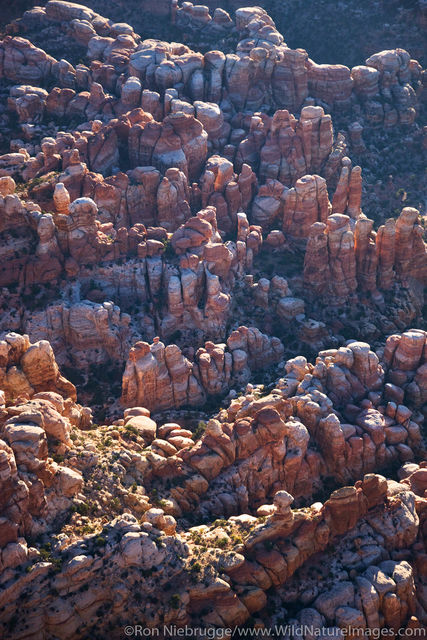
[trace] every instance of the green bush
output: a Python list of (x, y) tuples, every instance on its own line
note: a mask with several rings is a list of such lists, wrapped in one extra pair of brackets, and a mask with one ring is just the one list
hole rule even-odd
[(172, 595), (169, 601), (169, 605), (174, 609), (178, 609), (180, 605), (180, 598), (179, 594), (175, 594), (173, 595)]
[(201, 419), (198, 423), (197, 427), (193, 433), (192, 437), (194, 441), (196, 441), (200, 439), (204, 433), (206, 429), (207, 425), (207, 422)]

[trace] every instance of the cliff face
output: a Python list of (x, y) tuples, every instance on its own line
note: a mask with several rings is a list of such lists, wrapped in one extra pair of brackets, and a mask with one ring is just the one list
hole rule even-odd
[[(279, 636), (312, 640), (307, 625), (328, 635), (353, 637), (355, 627), (374, 633), (391, 628), (413, 635), (427, 626), (427, 468), (424, 433), (427, 404), (427, 341), (423, 313), (427, 261), (422, 204), (424, 133), (422, 126), (425, 72), (411, 55), (423, 24), (423, 5), (399, 13), (416, 17), (410, 37), (400, 38), (403, 26), (392, 23), (396, 40), (377, 54), (370, 49), (352, 65), (316, 62), (305, 50), (288, 46), (267, 9), (282, 19), (294, 4), (209, 1), (206, 6), (172, 0), (110, 3), (111, 17), (103, 17), (99, 0), (81, 4), (50, 0), (8, 25), (0, 41), (0, 584), (0, 636), (11, 640), (123, 638), (125, 623), (153, 630), (168, 625), (199, 627), (219, 634), (234, 626), (264, 631), (279, 625), (306, 626), (302, 637), (289, 627)], [(332, 10), (325, 2), (299, 4), (294, 25), (304, 16), (316, 34)], [(349, 22), (355, 8), (346, 0), (334, 9), (337, 18), (346, 7)], [(367, 6), (365, 22), (380, 9)], [(357, 49), (349, 36), (349, 60)], [(377, 33), (377, 25), (366, 24), (367, 33)]]

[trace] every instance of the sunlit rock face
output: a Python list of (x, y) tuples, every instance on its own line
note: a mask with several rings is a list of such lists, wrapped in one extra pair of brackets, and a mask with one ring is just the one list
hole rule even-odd
[[(416, 59), (425, 21), (423, 2), (390, 10), (387, 24), (378, 19), (379, 3), (329, 3), (209, 1), (204, 5), (169, 0), (103, 4), (98, 0), (81, 4), (52, 0), (31, 8), (4, 29), (0, 42), (0, 543), (0, 637), (9, 640), (82, 640), (165, 629), (195, 629), (222, 637), (228, 628), (263, 631), (290, 624), (284, 637), (295, 640), (303, 627), (303, 638), (353, 636), (355, 628), (377, 633), (399, 628), (406, 635), (419, 635), (427, 626), (426, 569), (427, 462), (424, 433), (427, 402), (427, 340), (423, 312), (427, 267), (423, 184), (425, 139), (422, 121), (424, 72)], [(317, 35), (319, 47), (291, 48), (308, 27)], [(335, 30), (347, 33), (348, 59), (336, 58)], [(327, 23), (329, 56), (317, 59)]]

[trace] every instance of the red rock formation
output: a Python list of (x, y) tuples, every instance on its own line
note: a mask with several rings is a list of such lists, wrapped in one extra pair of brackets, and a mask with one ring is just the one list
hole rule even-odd
[(330, 275), (331, 279), (330, 284), (332, 292), (337, 298), (345, 298), (353, 293), (356, 289), (356, 265), (354, 249), (354, 239), (353, 234), (350, 228), (348, 217), (340, 214), (332, 214), (327, 220), (329, 261)]
[[(193, 625), (209, 601), (210, 614), (220, 626), (242, 623), (265, 606), (267, 589), (291, 584), (298, 569), (315, 554), (330, 568), (331, 558), (326, 548), (329, 542), (342, 535), (342, 549), (355, 549), (349, 529), (356, 526), (359, 542), (366, 545), (371, 538), (371, 549), (380, 554), (387, 549), (399, 549), (398, 538), (405, 522), (407, 529), (403, 541), (408, 545), (413, 543), (417, 530), (417, 520), (412, 493), (405, 490), (405, 485), (388, 485), (382, 477), (372, 475), (357, 484), (334, 493), (324, 506), (315, 505), (303, 511), (290, 509), (292, 497), (284, 491), (277, 492), (268, 517), (239, 516), (226, 522), (227, 530), (234, 536), (243, 536), (244, 541), (239, 550), (229, 549), (221, 553), (214, 545), (221, 535), (227, 546), (231, 540), (227, 532), (219, 525), (210, 529), (203, 525), (192, 529), (194, 541), (188, 539), (189, 544), (180, 546), (182, 558), (191, 561), (200, 551), (199, 538), (203, 537), (211, 573), (203, 573), (205, 585), (190, 579), (182, 563), (178, 563), (174, 573), (180, 577), (179, 610), (167, 603), (170, 598), (166, 575), (157, 582), (157, 616), (170, 624), (184, 621)], [(327, 588), (325, 577), (321, 579), (322, 591), (315, 599), (311, 609), (305, 608), (300, 612), (301, 622), (325, 620), (324, 624), (345, 627), (355, 620), (355, 615), (364, 620), (365, 611), (370, 625), (379, 624), (379, 616), (383, 616), (387, 623), (413, 626), (417, 620), (414, 616), (413, 573), (410, 565), (404, 560), (379, 561), (377, 566), (367, 568), (360, 566), (345, 580), (336, 576), (334, 584)], [(105, 528), (105, 534), (112, 550), (111, 561), (115, 569), (127, 571), (127, 585), (136, 583), (136, 572), (149, 571), (164, 561), (167, 552), (173, 559), (179, 554), (171, 542), (171, 524), (161, 509), (148, 509), (141, 526), (131, 514), (117, 518)], [(67, 562), (57, 577), (69, 585), (91, 583), (97, 594), (96, 606), (105, 601), (105, 595), (112, 588), (113, 572), (106, 571), (103, 556), (97, 557), (98, 564), (91, 554), (80, 553)], [(68, 624), (74, 624), (73, 612), (80, 601), (77, 590), (67, 588), (67, 592), (56, 600), (57, 612), (68, 613)], [(3, 552), (9, 566), (18, 568), (28, 562), (28, 548), (21, 542), (14, 555), (10, 546)], [(385, 500), (393, 503), (394, 517), (382, 544), (377, 542), (376, 533), (387, 518)], [(31, 582), (38, 592), (48, 588), (51, 580), (47, 572), (33, 571)], [(38, 622), (33, 615), (26, 619), (34, 628), (59, 627), (53, 616)], [(128, 587), (123, 586), (123, 599), (133, 613), (136, 609)], [(150, 625), (150, 608), (140, 611), (144, 624)], [(338, 567), (346, 566), (344, 553), (339, 546)], [(22, 596), (23, 588), (16, 579), (14, 592)], [(384, 584), (382, 599), (371, 597)], [(165, 549), (154, 543), (155, 535), (164, 541)], [(95, 549), (95, 536), (87, 537), (87, 544)], [(81, 618), (86, 621), (89, 614), (82, 608)], [(105, 616), (110, 624), (115, 615), (109, 613)], [(11, 607), (5, 599), (7, 620)], [(69, 544), (65, 547), (70, 551), (77, 550), (75, 545)], [(25, 611), (31, 601), (23, 597)], [(143, 585), (151, 583), (143, 576)], [(58, 550), (58, 559), (62, 558), (62, 551)]]
[(81, 474), (48, 460), (48, 441), (58, 443), (64, 450), (72, 444), (70, 433), (72, 424), (84, 427), (90, 423), (91, 411), (75, 404), (76, 394), (74, 385), (61, 376), (50, 344), (46, 340), (30, 344), (28, 336), (9, 333), (4, 336), (0, 343), (0, 385), (4, 391), (2, 407), (0, 413), (0, 465), (2, 469), (1, 487), (2, 547), (17, 542), (19, 536), (30, 536), (55, 520), (62, 507), (71, 505), (71, 498), (79, 492), (83, 482)]
[[(210, 51), (203, 56), (182, 45), (145, 41), (141, 43), (131, 27), (117, 27), (93, 12), (79, 8), (71, 11), (53, 2), (44, 9), (27, 12), (23, 22), (30, 26), (35, 19), (41, 29), (54, 25), (65, 32), (66, 21), (74, 23), (66, 35), (80, 45), (87, 46), (88, 58), (97, 63), (90, 69), (79, 64), (76, 68), (62, 60), (58, 62), (37, 49), (21, 38), (4, 39), (4, 76), (18, 82), (43, 82), (53, 76), (58, 78), (61, 86), (74, 89), (76, 85), (86, 90), (90, 85), (88, 79), (91, 75), (96, 84), (101, 79), (113, 90), (120, 72), (129, 69), (128, 75), (136, 80), (118, 82), (119, 87), (127, 85), (121, 101), (96, 89), (95, 94), (84, 91), (70, 101), (70, 108), (85, 109), (91, 103), (87, 117), (100, 109), (107, 115), (131, 105), (140, 106), (138, 79), (163, 93), (181, 83), (185, 94), (196, 100), (217, 102), (227, 98), (236, 111), (269, 107), (299, 110), (309, 95), (337, 110), (349, 112), (354, 102), (358, 102), (370, 123), (383, 122), (388, 125), (414, 122), (417, 100), (413, 85), (419, 80), (420, 68), (403, 49), (382, 52), (370, 57), (365, 64), (351, 70), (341, 65), (319, 65), (308, 59), (306, 51), (289, 49), (266, 12), (258, 6), (236, 10), (236, 28), (241, 38), (235, 53), (225, 54)], [(178, 9), (171, 5), (171, 15), (178, 28), (193, 35), (195, 42), (205, 41), (207, 49), (218, 41), (219, 34), (226, 38), (233, 30), (233, 22), (225, 11), (217, 8), (212, 18), (207, 10), (190, 4)], [(162, 57), (154, 73), (150, 67), (156, 58), (155, 47), (161, 47)], [(15, 51), (31, 58), (31, 65), (17, 63)], [(212, 66), (214, 73), (203, 83), (203, 66)], [(275, 57), (268, 56), (269, 51), (275, 51)], [(155, 11), (165, 12), (158, 6)], [(227, 95), (221, 86), (227, 87)]]
[(354, 247), (356, 258), (356, 268), (358, 285), (360, 290), (375, 291), (377, 284), (377, 256), (375, 240), (375, 234), (372, 233), (373, 221), (366, 218), (360, 218), (356, 221), (354, 233)]
[(353, 85), (353, 80), (350, 74), (350, 69), (343, 65), (337, 65), (317, 64), (309, 59), (307, 60), (308, 75), (308, 82), (309, 94), (315, 96), (333, 108), (344, 111), (349, 110)]
[(389, 290), (392, 286), (395, 275), (393, 267), (395, 262), (395, 220), (390, 218), (386, 222), (385, 224), (379, 227), (376, 240), (378, 267), (378, 286), (380, 289)]
[[(372, 231), (373, 221), (363, 217), (358, 218), (354, 226), (354, 232), (350, 229), (348, 217), (334, 214), (327, 218), (327, 227), (316, 223), (311, 226), (304, 262), (304, 283), (314, 293), (332, 292), (338, 298), (347, 297), (355, 291), (354, 271), (356, 271), (357, 283), (360, 290), (375, 292), (379, 289), (389, 290), (397, 278), (405, 284), (410, 276), (421, 283), (425, 282), (425, 271), (427, 267), (426, 246), (422, 239), (421, 229), (416, 223), (418, 213), (417, 209), (404, 208), (396, 223), (392, 218), (380, 227), (377, 234)], [(333, 281), (328, 281), (328, 273), (334, 273)]]
[(283, 221), (282, 229), (286, 237), (288, 235), (294, 238), (304, 240), (308, 237), (309, 229), (314, 222), (326, 222), (330, 211), (330, 207), (326, 185), (326, 181), (322, 178), (318, 176), (304, 176), (296, 181), (295, 186), (289, 190), (284, 194)]
[[(384, 351), (384, 361), (388, 368), (388, 379), (391, 384), (402, 388), (407, 396), (409, 401), (417, 407), (421, 407), (425, 399), (425, 382), (426, 370), (425, 361), (426, 357), (425, 338), (425, 332), (418, 330), (410, 330), (400, 335), (392, 335), (387, 339)], [(399, 394), (397, 398), (392, 394), (391, 400), (403, 400), (404, 396)], [(391, 393), (394, 387), (390, 388)]]
[(342, 162), (342, 167), (339, 179), (332, 201), (332, 213), (344, 213), (355, 219), (359, 218), (361, 211), (362, 181), (361, 168), (358, 166), (351, 168), (351, 163), (348, 158), (344, 158)]
[(100, 364), (124, 360), (127, 355), (129, 347), (130, 332), (129, 328), (130, 318), (127, 314), (120, 313), (120, 309), (111, 302), (106, 302), (99, 304), (86, 301), (70, 305), (60, 304), (48, 306), (45, 310), (33, 312), (26, 324), (26, 331), (32, 340), (41, 340), (48, 341), (54, 350), (56, 358), (59, 364), (73, 364), (83, 371), (91, 364)]
[(327, 290), (329, 281), (329, 263), (328, 236), (326, 232), (326, 224), (322, 222), (316, 222), (309, 228), (309, 233), (304, 260), (304, 285), (316, 295), (323, 294)]
[(30, 397), (35, 393), (51, 391), (72, 399), (76, 400), (76, 391), (74, 386), (60, 374), (53, 351), (49, 343), (43, 340), (31, 345), (27, 335), (22, 336), (14, 333), (10, 333), (3, 336), (1, 343), (1, 367), (0, 371), (1, 385), (6, 395), (6, 399), (12, 399), (25, 394)]
[(227, 347), (208, 342), (195, 353), (194, 363), (187, 359), (176, 345), (165, 345), (157, 339), (152, 345), (140, 341), (132, 347), (123, 377), (121, 402), (126, 407), (145, 406), (154, 411), (185, 405), (199, 406), (203, 404), (207, 395), (217, 395), (225, 392), (234, 384), (241, 384), (249, 379), (251, 371), (267, 367), (278, 361), (283, 353), (283, 346), (277, 338), (268, 338), (257, 329), (241, 327), (227, 339)]
[(52, 72), (52, 66), (56, 61), (42, 50), (34, 46), (27, 40), (23, 38), (6, 36), (2, 42), (1, 47), (2, 51), (1, 60), (1, 75), (12, 81), (24, 83), (43, 83), (49, 78)]
[(355, 93), (365, 104), (366, 115), (369, 122), (374, 123), (384, 121), (385, 126), (392, 126), (399, 122), (407, 124), (413, 122), (416, 114), (414, 107), (416, 103), (415, 93), (410, 83), (412, 74), (418, 71), (410, 69), (410, 55), (402, 49), (383, 51), (372, 56), (366, 61), (366, 66), (357, 66), (352, 69), (352, 75)]
[[(7, 153), (0, 157), (0, 331), (0, 406), (0, 636), (18, 640), (51, 637), (64, 639), (123, 634), (123, 617), (153, 631), (164, 624), (220, 630), (254, 622), (255, 628), (271, 628), (282, 620), (352, 637), (351, 628), (420, 630), (427, 619), (425, 535), (427, 531), (426, 483), (422, 430), (427, 398), (427, 336), (419, 327), (427, 263), (418, 210), (408, 207), (376, 231), (361, 209), (362, 173), (347, 156), (347, 139), (369, 171), (363, 203), (392, 188), (381, 183), (384, 160), (399, 136), (395, 125), (407, 126), (399, 141), (413, 149), (416, 171), (421, 134), (415, 122), (422, 96), (421, 66), (402, 49), (379, 52), (357, 67), (315, 63), (303, 49), (291, 50), (264, 9), (229, 0), (232, 17), (214, 0), (204, 6), (175, 0), (143, 1), (138, 8), (165, 30), (169, 18), (174, 32), (190, 45), (142, 39), (130, 25), (110, 20), (79, 4), (50, 0), (11, 24), (0, 44), (0, 75), (3, 79), (0, 144)], [(73, 366), (82, 399), (93, 397), (99, 425), (91, 423), (91, 410), (76, 404), (76, 388), (61, 375), (58, 365)], [(118, 417), (117, 373), (132, 343), (122, 382), (123, 416)], [(389, 169), (403, 186), (408, 177), (397, 149)], [(400, 464), (399, 483), (375, 474)]]
[(404, 278), (412, 276), (419, 280), (425, 284), (427, 281), (427, 269), (426, 246), (422, 238), (423, 232), (421, 227), (417, 224), (419, 212), (415, 208), (405, 207), (396, 222), (396, 231), (395, 258), (396, 272)]
[[(255, 168), (259, 168), (260, 180), (264, 181), (268, 178), (277, 179), (284, 184), (290, 186), (299, 178), (310, 172), (321, 172), (333, 148), (333, 139), (332, 124), (330, 116), (325, 116), (322, 107), (308, 107), (302, 109), (299, 121), (286, 110), (276, 112), (271, 120), (264, 121), (262, 129), (255, 128), (251, 123), (251, 130), (248, 135), (239, 145), (237, 156), (237, 163), (247, 162)], [(256, 148), (256, 155), (252, 152)]]
[[(152, 463), (151, 472), (155, 478), (181, 476), (181, 485), (169, 491), (177, 512), (195, 509), (200, 500), (200, 509), (216, 515), (229, 514), (256, 508), (279, 487), (285, 489), (295, 497), (311, 495), (316, 489), (319, 475), (325, 474), (346, 481), (385, 466), (395, 459), (405, 461), (412, 458), (421, 441), (420, 416), (411, 418), (411, 412), (405, 405), (387, 402), (391, 389), (391, 383), (385, 384), (384, 370), (376, 354), (364, 343), (350, 342), (347, 347), (321, 352), (314, 366), (301, 357), (286, 362), (286, 376), (269, 395), (259, 398), (249, 395), (234, 399), (228, 410), (221, 413), (221, 422), (213, 419), (198, 444), (180, 452), (179, 456), (169, 453)], [(232, 334), (227, 342), (233, 358), (228, 360), (222, 349), (209, 344), (198, 352), (198, 370), (185, 360), (187, 377), (192, 373), (208, 391), (219, 394), (235, 372), (236, 356), (242, 366), (244, 352)], [(388, 365), (387, 378), (395, 384), (404, 371), (399, 361), (401, 349), (409, 351), (413, 342), (414, 357), (404, 363), (418, 381), (424, 366), (420, 356), (426, 339), (425, 332), (417, 331), (391, 338), (390, 345), (399, 341), (392, 361), (388, 342), (384, 356)], [(129, 385), (133, 385), (136, 404), (136, 384), (140, 390), (146, 389), (148, 369), (143, 374), (142, 360), (137, 360), (136, 374), (124, 378), (124, 397), (129, 397)], [(413, 405), (415, 387), (407, 387), (408, 401)], [(153, 376), (152, 381), (161, 380), (163, 376)], [(158, 348), (153, 344), (151, 359)], [(199, 480), (202, 474), (209, 486)], [(401, 389), (400, 403), (405, 392)], [(262, 474), (259, 467), (262, 459)]]
[(216, 207), (218, 224), (222, 231), (229, 232), (236, 227), (237, 213), (241, 211), (247, 211), (254, 195), (257, 182), (256, 176), (249, 166), (243, 163), (240, 175), (235, 174), (231, 162), (219, 156), (212, 156), (206, 163), (204, 172), (199, 180), (202, 202), (202, 206), (212, 205)]

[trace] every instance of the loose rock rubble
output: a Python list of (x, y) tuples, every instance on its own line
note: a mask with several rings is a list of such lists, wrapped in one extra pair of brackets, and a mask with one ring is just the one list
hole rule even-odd
[[(426, 73), (398, 39), (392, 48), (367, 53), (351, 66), (314, 61), (304, 49), (289, 47), (270, 15), (287, 16), (293, 1), (279, 11), (275, 2), (208, 1), (206, 6), (172, 0), (132, 2), (109, 19), (98, 0), (84, 4), (49, 0), (42, 6), (32, 6), (5, 28), (0, 47), (0, 635), (9, 640), (73, 640), (123, 636), (126, 624), (154, 631), (165, 625), (207, 629), (219, 635), (227, 628), (267, 631), (285, 639), (324, 637), (359, 637), (355, 631), (403, 630), (410, 636), (427, 626), (427, 469), (424, 426), (427, 413), (427, 335), (423, 313), (427, 268), (422, 191), (423, 117)], [(409, 52), (426, 22), (422, 1), (415, 12), (414, 43), (407, 37)], [(313, 9), (308, 2), (295, 19)]]

